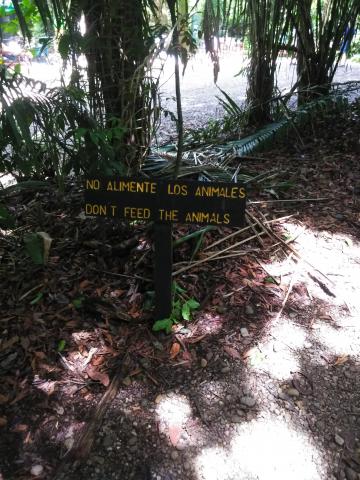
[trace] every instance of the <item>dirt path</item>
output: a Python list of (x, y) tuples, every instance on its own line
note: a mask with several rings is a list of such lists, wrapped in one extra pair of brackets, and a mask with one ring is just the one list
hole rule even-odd
[[(55, 197), (51, 191), (32, 198), (28, 194), (8, 200), (17, 208), (19, 224), (49, 232), (54, 239), (49, 264), (45, 269), (33, 266), (23, 254), (18, 237), (0, 237), (1, 266), (0, 373), (0, 480), (39, 478), (49, 479), (258, 480), (355, 480), (360, 478), (360, 337), (359, 146), (360, 130), (358, 116), (345, 113), (319, 120), (303, 137), (304, 146), (297, 146), (293, 140), (242, 164), (242, 171), (255, 174), (276, 167), (279, 177), (270, 190), (278, 192), (279, 199), (327, 198), (318, 202), (281, 203), (262, 190), (251, 194), (253, 214), (269, 219), (294, 215), (274, 224), (272, 232), (298, 252), (300, 259), (271, 236), (244, 246), (239, 257), (204, 263), (179, 277), (177, 281), (204, 305), (195, 320), (168, 336), (151, 334), (145, 308), (148, 284), (131, 275), (152, 276), (151, 255), (143, 256), (150, 245), (146, 232), (135, 226), (137, 242), (125, 255), (119, 244), (119, 229), (109, 222), (86, 220), (81, 216), (81, 198), (70, 189), (65, 197)], [(176, 261), (185, 261), (192, 252), (189, 244), (174, 252)], [(203, 248), (224, 237), (224, 232), (207, 234)], [(135, 231), (124, 227), (121, 236), (131, 238)], [(124, 312), (130, 315), (131, 323), (122, 321)], [(187, 232), (180, 226), (177, 235)], [(289, 190), (282, 190), (285, 181)]]
[[(197, 128), (205, 125), (208, 120), (221, 117), (222, 111), (216, 96), (222, 97), (221, 93), (213, 81), (212, 65), (207, 55), (200, 51), (190, 62), (182, 79), (182, 96), (184, 115), (185, 128)], [(239, 52), (229, 52), (221, 58), (221, 66), (217, 84), (223, 90), (227, 93), (240, 105), (245, 101), (247, 85), (246, 72), (247, 58)], [(172, 99), (175, 95), (174, 91), (173, 64), (170, 58), (166, 64), (161, 83), (163, 106), (176, 113), (176, 104)], [(278, 87), (282, 91), (288, 91), (296, 78), (296, 61), (284, 57), (279, 59), (277, 74)], [(339, 67), (335, 76), (334, 82), (360, 81), (360, 63), (347, 61), (345, 65)], [(161, 140), (175, 134), (174, 125), (166, 118), (158, 134)]]

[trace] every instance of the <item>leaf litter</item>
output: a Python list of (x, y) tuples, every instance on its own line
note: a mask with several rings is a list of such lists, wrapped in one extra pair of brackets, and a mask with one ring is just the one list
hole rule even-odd
[[(352, 305), (333, 305), (328, 292), (337, 291), (336, 272), (328, 272), (310, 259), (286, 230), (289, 221), (306, 231), (310, 229), (328, 237), (330, 249), (332, 235), (338, 232), (349, 237), (344, 243), (345, 248), (357, 241), (359, 220), (358, 200), (355, 187), (360, 180), (356, 131), (360, 128), (345, 113), (341, 119), (319, 118), (310, 133), (304, 131), (305, 145), (280, 144), (274, 149), (245, 160), (247, 169), (253, 176), (276, 167), (278, 172), (277, 185), (250, 191), (247, 213), (248, 223), (244, 229), (210, 230), (204, 234), (201, 247), (193, 259), (191, 241), (179, 244), (174, 253), (174, 277), (187, 294), (202, 304), (193, 321), (176, 331), (179, 340), (174, 343), (172, 335), (154, 334), (151, 329), (152, 306), (152, 260), (150, 252), (151, 238), (148, 227), (81, 218), (81, 197), (78, 184), (69, 184), (60, 205), (48, 190), (36, 195), (30, 205), (31, 192), (19, 192), (8, 201), (20, 205), (16, 220), (18, 228), (14, 234), (0, 237), (2, 279), (7, 278), (0, 293), (3, 314), (0, 324), (0, 402), (4, 412), (0, 417), (1, 443), (7, 442), (3, 471), (9, 474), (16, 463), (16, 475), (26, 475), (40, 454), (48, 472), (72, 471), (72, 459), (87, 458), (98, 439), (102, 423), (123, 389), (137, 410), (148, 422), (156, 421), (141, 407), (139, 394), (152, 405), (157, 393), (178, 385), (192, 398), (202, 382), (210, 382), (207, 375), (232, 375), (231, 370), (252, 368), (261, 372), (269, 357), (265, 345), (272, 322), (302, 311), (300, 325), (311, 327), (319, 322), (333, 324), (341, 309), (343, 316)], [(36, 431), (48, 432), (50, 441), (54, 443), (57, 421), (74, 422), (74, 407), (85, 418), (85, 424), (77, 427), (78, 438), (63, 461), (60, 451), (49, 456), (39, 441), (25, 443), (25, 434), (35, 435)], [(45, 232), (49, 239), (46, 260), (42, 265), (38, 255), (34, 264), (22, 246), (22, 237), (36, 229)], [(311, 368), (293, 376), (292, 384), (300, 395), (311, 395), (323, 385)], [(337, 369), (354, 367), (352, 354), (345, 352), (334, 357), (332, 367)], [(207, 429), (215, 409), (210, 410), (208, 419), (204, 412), (204, 399), (196, 399), (196, 411)], [(183, 236), (195, 231), (195, 227), (177, 226), (174, 235)], [(21, 435), (26, 455), (21, 454), (10, 435)], [(53, 404), (63, 405), (63, 413), (58, 409), (47, 419), (47, 407)], [(173, 448), (178, 443), (180, 432), (168, 432)], [(280, 264), (288, 269), (277, 276), (270, 265)], [(132, 466), (122, 466), (123, 477), (130, 476)], [(239, 330), (245, 326), (251, 334), (243, 339)], [(133, 452), (134, 463), (142, 459)], [(79, 478), (86, 478), (88, 465)], [(281, 189), (281, 182), (287, 182), (287, 189)], [(183, 375), (189, 370), (190, 380)], [(299, 267), (299, 276), (292, 276)]]

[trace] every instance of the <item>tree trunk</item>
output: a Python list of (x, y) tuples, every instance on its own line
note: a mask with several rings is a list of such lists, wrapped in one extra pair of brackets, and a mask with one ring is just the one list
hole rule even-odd
[(142, 0), (107, 0), (94, 3), (92, 0), (87, 0), (84, 11), (89, 47), (87, 53), (89, 90), (92, 110), (95, 115), (105, 126), (109, 126), (114, 118), (120, 120), (120, 125), (124, 132), (123, 138), (113, 139), (113, 146), (120, 160), (126, 164), (128, 172), (137, 170), (148, 146), (144, 136), (149, 129), (146, 115), (144, 111), (144, 93), (143, 89), (144, 69), (143, 65), (147, 52), (145, 45), (144, 31), (143, 4)]

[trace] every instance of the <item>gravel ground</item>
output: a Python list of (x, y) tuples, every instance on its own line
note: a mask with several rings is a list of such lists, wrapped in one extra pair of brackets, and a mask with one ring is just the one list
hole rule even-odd
[[(184, 334), (181, 356), (160, 362), (139, 349), (141, 370), (149, 373), (138, 378), (135, 373), (124, 378), (103, 420), (93, 431), (94, 445), (84, 462), (72, 459), (67, 453), (77, 447), (78, 432), (88, 424), (103, 397), (104, 388), (84, 388), (68, 380), (53, 382), (57, 371), (68, 374), (56, 355), (56, 370), (42, 370), (44, 378), (35, 378), (32, 387), (42, 380), (50, 386), (56, 382), (56, 390), (43, 396), (41, 402), (23, 403), (21, 395), (8, 405), (8, 419), (1, 415), (0, 458), (0, 480), (15, 480), (32, 478), (79, 480), (130, 479), (151, 480), (360, 480), (360, 285), (358, 275), (360, 263), (359, 220), (355, 196), (345, 190), (330, 220), (327, 203), (318, 205), (319, 216), (314, 216), (314, 203), (303, 209), (301, 220), (290, 219), (283, 226), (285, 234), (297, 236), (293, 245), (305, 259), (295, 268), (287, 262), (278, 265), (273, 258), (262, 259), (266, 268), (281, 279), (281, 287), (256, 283), (256, 277), (249, 276), (249, 285), (244, 284), (243, 268), (257, 268), (239, 260), (215, 264), (205, 272), (208, 283), (216, 285), (216, 290), (209, 292), (210, 302), (197, 317), (190, 332)], [(310, 152), (287, 154), (289, 174), (298, 171), (301, 160), (304, 165), (296, 192), (300, 194), (304, 183), (313, 196), (323, 196), (318, 180), (317, 167), (322, 173), (322, 184), (331, 190), (333, 184), (345, 178), (346, 172), (328, 160), (332, 154), (341, 159), (358, 159), (358, 130), (353, 130), (352, 145), (348, 146), (349, 135), (341, 137), (326, 151), (328, 139), (321, 144), (322, 152), (318, 159), (318, 147), (311, 153), (318, 163), (305, 165), (305, 158)], [(185, 109), (188, 120), (203, 122), (217, 109), (212, 97), (216, 92), (209, 72), (206, 85), (194, 74), (198, 87), (196, 95), (184, 88)], [(331, 285), (331, 292), (307, 274), (309, 262), (323, 273)], [(351, 185), (360, 180), (359, 161), (355, 162), (349, 178)], [(1, 357), (0, 368), (8, 369), (11, 361), (12, 355)], [(10, 317), (1, 319), (4, 326), (16, 323), (16, 309)], [(160, 336), (158, 341), (151, 340), (159, 351), (163, 351), (166, 339)], [(345, 227), (350, 210), (358, 221), (349, 228)], [(199, 280), (194, 273), (182, 278), (188, 285)], [(199, 117), (191, 117), (190, 110), (197, 100)], [(90, 320), (84, 316), (81, 327), (91, 330)], [(355, 67), (350, 65), (343, 75), (354, 75)], [(47, 312), (39, 310), (33, 317), (34, 322)], [(37, 337), (30, 337), (30, 343), (36, 346)], [(11, 372), (15, 380), (22, 372)], [(90, 352), (90, 346), (84, 343), (85, 353)], [(63, 461), (56, 474), (53, 468)], [(285, 215), (290, 212), (284, 209), (277, 214)], [(39, 362), (45, 358), (37, 351)], [(75, 351), (83, 363), (85, 357)], [(244, 304), (245, 291), (250, 293)], [(83, 257), (76, 260), (84, 265)], [(3, 394), (0, 403), (7, 401)], [(80, 330), (78, 336), (88, 333)]]
[[(222, 95), (213, 80), (212, 64), (208, 57), (205, 53), (198, 53), (194, 58), (190, 60), (184, 75), (181, 80), (184, 123), (186, 129), (202, 127), (211, 119), (221, 118), (223, 111), (216, 97)], [(229, 52), (221, 58), (220, 69), (217, 85), (240, 105), (245, 102), (247, 85), (246, 73), (238, 74), (246, 67), (248, 59), (239, 52)], [(173, 62), (170, 58), (166, 63), (164, 71), (161, 77), (161, 84), (162, 99), (163, 107), (176, 113), (176, 105), (173, 99), (175, 95), (173, 71)], [(277, 80), (279, 89), (283, 92), (288, 91), (296, 79), (296, 61), (283, 57), (278, 61)], [(339, 67), (335, 76), (334, 82), (360, 81), (360, 63), (347, 61), (345, 65)], [(159, 143), (175, 135), (174, 124), (166, 116), (158, 133)]]

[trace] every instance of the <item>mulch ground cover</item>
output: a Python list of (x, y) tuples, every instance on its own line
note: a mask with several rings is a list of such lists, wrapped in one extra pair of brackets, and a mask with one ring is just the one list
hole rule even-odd
[[(10, 233), (2, 230), (0, 241), (1, 303), (0, 335), (0, 478), (4, 480), (26, 478), (84, 478), (90, 474), (97, 478), (129, 478), (151, 478), (152, 465), (150, 450), (131, 449), (134, 423), (123, 424), (123, 446), (106, 477), (102, 461), (91, 463), (88, 459), (97, 455), (105, 459), (106, 446), (96, 443), (100, 426), (115, 397), (135, 396), (139, 402), (138, 414), (150, 422), (148, 435), (153, 438), (161, 436), (161, 425), (148, 419), (149, 411), (146, 401), (153, 402), (166, 391), (181, 387), (192, 399), (197, 421), (206, 425), (215, 421), (204, 413), (204, 408), (192, 394), (195, 383), (200, 386), (202, 373), (205, 369), (217, 380), (227, 375), (233, 362), (247, 363), (259, 339), (266, 335), (268, 323), (282, 308), (290, 314), (296, 307), (296, 303), (305, 293), (298, 284), (290, 298), (286, 299), (289, 283), (273, 276), (265, 265), (270, 260), (284, 261), (291, 252), (291, 242), (284, 234), (281, 219), (292, 215), (293, 220), (307, 228), (359, 238), (360, 216), (360, 103), (355, 103), (349, 111), (329, 112), (305, 128), (272, 148), (242, 161), (242, 169), (254, 176), (264, 171), (276, 169), (278, 176), (267, 184), (249, 193), (248, 213), (256, 225), (233, 238), (234, 229), (219, 229), (207, 232), (190, 268), (174, 277), (186, 297), (196, 299), (201, 305), (191, 321), (175, 324), (171, 335), (152, 332), (153, 286), (153, 247), (151, 226), (84, 217), (81, 186), (69, 182), (62, 193), (51, 187), (35, 192), (18, 191), (5, 198), (6, 204), (16, 218), (16, 228)], [(35, 266), (24, 250), (23, 237), (27, 232), (46, 232), (52, 239), (47, 266)], [(180, 245), (174, 252), (174, 272), (188, 265), (198, 242), (196, 238)], [(197, 478), (185, 461), (180, 472), (169, 474), (168, 478)], [(313, 271), (318, 288), (328, 294), (332, 287), (322, 275)], [(174, 238), (180, 238), (197, 228), (178, 225), (174, 229)], [(169, 449), (179, 442), (177, 431), (170, 431)], [(215, 259), (205, 260), (216, 251), (221, 252)], [(300, 376), (294, 384), (301, 391)], [(177, 457), (173, 452), (167, 455), (175, 462)], [(360, 466), (353, 463), (347, 469)]]

